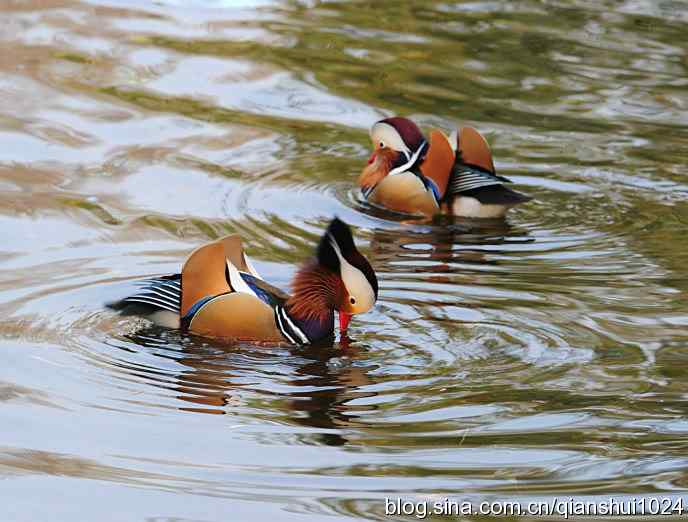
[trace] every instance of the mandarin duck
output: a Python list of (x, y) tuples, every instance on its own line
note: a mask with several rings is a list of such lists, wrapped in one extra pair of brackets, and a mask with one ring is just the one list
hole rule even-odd
[(404, 117), (391, 117), (377, 122), (371, 127), (370, 134), (374, 150), (358, 181), (364, 196), (370, 202), (398, 212), (430, 216), (440, 213), (473, 218), (501, 218), (509, 209), (532, 198), (504, 186), (511, 180), (496, 174), (491, 152), (485, 139), (477, 130), (465, 126), (448, 137), (440, 130), (432, 130), (429, 143), (414, 122)]
[(141, 281), (139, 291), (109, 306), (126, 314), (146, 315), (157, 324), (204, 336), (246, 341), (269, 342), (303, 345), (334, 338), (334, 311), (339, 313), (340, 336), (345, 335), (351, 316), (369, 311), (377, 300), (378, 284), (375, 272), (365, 257), (356, 249), (350, 228), (336, 217), (329, 225), (317, 246), (316, 255), (299, 268), (292, 281), (293, 295), (288, 295), (262, 279), (243, 250), (240, 235), (230, 235), (200, 247), (190, 254), (180, 273)]

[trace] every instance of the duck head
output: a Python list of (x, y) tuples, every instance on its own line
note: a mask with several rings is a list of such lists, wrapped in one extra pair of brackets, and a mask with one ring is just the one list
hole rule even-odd
[(303, 320), (319, 320), (324, 323), (335, 310), (339, 313), (340, 334), (345, 333), (352, 315), (368, 312), (374, 305), (378, 294), (378, 284), (375, 272), (365, 257), (356, 249), (350, 229), (342, 220), (335, 218), (329, 225), (318, 245), (315, 257), (307, 262), (298, 270), (292, 283), (293, 293), (287, 304), (292, 315)]
[(367, 165), (360, 176), (358, 182), (364, 193), (370, 191), (387, 175), (399, 173), (409, 170), (421, 162), (428, 148), (428, 144), (417, 125), (409, 119), (401, 117), (393, 117), (378, 121), (371, 127), (370, 134), (374, 149)]

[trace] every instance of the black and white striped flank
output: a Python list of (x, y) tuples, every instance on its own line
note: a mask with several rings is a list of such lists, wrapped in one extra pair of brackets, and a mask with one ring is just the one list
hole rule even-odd
[(448, 192), (452, 194), (456, 194), (467, 191), (490, 186), (499, 185), (512, 182), (507, 178), (500, 176), (465, 165), (455, 165), (450, 181)]
[(140, 281), (141, 288), (133, 295), (122, 300), (122, 303), (140, 303), (149, 305), (164, 310), (179, 314), (181, 302), (181, 274)]

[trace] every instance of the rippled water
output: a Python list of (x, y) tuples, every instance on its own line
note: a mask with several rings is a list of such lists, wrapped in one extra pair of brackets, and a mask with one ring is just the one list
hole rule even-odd
[[(501, 500), (667, 495), (688, 493), (688, 258), (685, 236), (688, 223), (688, 45), (685, 38), (688, 4), (679, 1), (353, 2), (118, 1), (33, 0), (0, 3), (0, 477), (2, 520), (131, 520), (166, 521), (383, 519), (385, 498)], [(193, 247), (229, 232), (240, 231), (259, 271), (284, 289), (334, 213), (352, 224), (381, 281), (381, 300), (373, 312), (353, 320), (351, 344), (326, 351), (231, 347), (154, 328), (103, 309), (103, 303), (124, 295), (136, 277), (174, 272)], [(404, 220), (366, 207), (352, 186), (369, 153), (367, 129), (378, 118), (393, 114), (409, 115), (426, 127), (471, 123), (485, 133), (493, 146), (498, 169), (536, 199), (511, 213), (506, 224)]]

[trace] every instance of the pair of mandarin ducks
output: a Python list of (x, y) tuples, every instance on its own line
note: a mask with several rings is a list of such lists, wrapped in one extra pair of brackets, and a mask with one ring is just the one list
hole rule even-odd
[[(331, 341), (334, 337), (334, 314), (338, 312), (340, 336), (345, 336), (351, 317), (369, 311), (378, 298), (378, 281), (374, 270), (366, 258), (356, 249), (350, 227), (335, 217), (320, 240), (314, 257), (300, 266), (292, 282), (293, 295), (288, 295), (263, 280), (243, 250), (240, 236), (231, 235), (200, 247), (190, 254), (179, 274), (141, 281), (138, 292), (110, 306), (127, 314), (147, 315), (154, 323), (199, 335), (245, 341), (302, 345)], [(359, 179), (363, 195), (370, 203), (403, 213), (430, 216), (441, 213), (472, 218), (496, 218), (504, 216), (508, 209), (531, 199), (503, 185), (511, 181), (496, 174), (489, 146), (481, 134), (473, 128), (465, 127), (448, 137), (439, 130), (432, 131), (429, 143), (414, 122), (406, 118), (392, 117), (375, 123), (370, 132), (374, 150)]]

